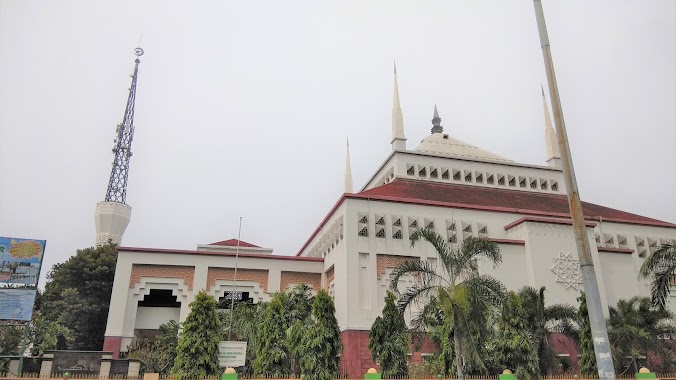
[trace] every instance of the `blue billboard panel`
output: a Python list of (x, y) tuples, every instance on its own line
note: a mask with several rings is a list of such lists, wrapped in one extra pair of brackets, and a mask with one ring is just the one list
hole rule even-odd
[(7, 285), (36, 287), (39, 275), (46, 242), (45, 240), (25, 239), (18, 238), (0, 237), (0, 288)]
[(16, 288), (0, 288), (0, 320), (11, 320), (30, 321), (31, 319), (36, 293), (36, 289)]

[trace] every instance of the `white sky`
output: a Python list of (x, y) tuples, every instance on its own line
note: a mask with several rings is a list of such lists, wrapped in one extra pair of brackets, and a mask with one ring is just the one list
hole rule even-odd
[[(136, 108), (136, 127), (127, 202), (134, 208), (123, 246), (194, 249), (196, 245), (236, 237), (239, 215), (244, 217), (242, 240), (274, 249), (276, 254), (295, 254), (342, 193), (346, 136), (350, 141), (355, 188), (359, 190), (391, 150), (392, 61), (396, 58), (408, 148), (414, 148), (429, 132), (434, 103), (438, 105), (446, 133), (516, 161), (544, 165), (545, 151), (540, 83), (546, 84), (532, 1), (255, 1), (0, 1), (0, 236), (47, 239), (46, 266), (50, 266), (95, 243), (94, 211), (96, 203), (103, 200), (110, 172), (115, 126), (121, 122), (139, 36), (146, 53), (141, 61)], [(543, 1), (577, 176), (583, 200), (676, 223), (676, 3), (672, 0)]]

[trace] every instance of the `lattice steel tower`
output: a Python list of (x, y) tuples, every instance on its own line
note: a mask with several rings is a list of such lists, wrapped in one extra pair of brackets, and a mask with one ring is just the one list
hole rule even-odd
[(110, 242), (118, 245), (130, 220), (131, 212), (131, 207), (125, 203), (129, 170), (130, 159), (132, 155), (131, 148), (134, 132), (134, 113), (138, 71), (140, 61), (139, 57), (145, 52), (140, 47), (135, 49), (136, 60), (124, 116), (122, 123), (117, 126), (113, 150), (114, 158), (109, 182), (104, 201), (97, 204), (95, 213), (96, 231), (96, 244), (101, 245)]

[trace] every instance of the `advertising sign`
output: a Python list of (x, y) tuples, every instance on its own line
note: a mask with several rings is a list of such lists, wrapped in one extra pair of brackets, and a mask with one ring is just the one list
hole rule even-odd
[(46, 241), (42, 240), (0, 237), (0, 319), (18, 320), (27, 321), (31, 319), (33, 307)]
[(40, 240), (0, 237), (0, 286), (3, 284), (10, 284), (36, 287), (37, 283), (45, 247), (46, 241)]
[(247, 341), (221, 341), (219, 345), (219, 354), (218, 358), (220, 367), (232, 367), (232, 368), (244, 366), (246, 358), (246, 353)]
[(27, 321), (31, 320), (33, 307), (37, 290), (32, 289), (18, 288), (14, 289), (0, 288), (0, 319)]

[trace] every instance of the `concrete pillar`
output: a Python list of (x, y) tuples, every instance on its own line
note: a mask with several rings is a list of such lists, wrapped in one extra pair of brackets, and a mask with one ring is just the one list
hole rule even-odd
[(143, 380), (159, 380), (159, 373), (145, 373), (143, 377)]
[(109, 378), (110, 374), (113, 356), (112, 354), (104, 354), (101, 359), (101, 363), (100, 367), (99, 378)]
[(130, 359), (128, 363), (128, 370), (127, 377), (130, 378), (138, 378), (140, 374), (140, 365), (141, 365), (140, 361), (132, 359)]
[(54, 354), (44, 354), (42, 357), (41, 367), (39, 377), (42, 378), (47, 378), (51, 377), (53, 360), (54, 358)]
[(14, 375), (18, 376), (19, 374), (19, 359), (12, 359), (9, 363), (8, 371), (8, 375)]

